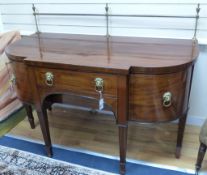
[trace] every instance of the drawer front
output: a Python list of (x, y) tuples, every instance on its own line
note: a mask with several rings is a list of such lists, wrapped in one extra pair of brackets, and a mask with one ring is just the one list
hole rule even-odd
[[(52, 69), (40, 68), (36, 68), (35, 70), (35, 74), (37, 81), (38, 86), (39, 86), (43, 88), (49, 88), (52, 92), (59, 91), (68, 91), (77, 93), (88, 94), (97, 94), (96, 88), (96, 84), (95, 79), (100, 77), (103, 81), (103, 92), (104, 96), (108, 96), (117, 97), (117, 77), (114, 75), (90, 73), (78, 72), (74, 71), (60, 70)], [(53, 78), (52, 83), (46, 81), (46, 74), (48, 73), (52, 74)]]
[(171, 74), (159, 75), (143, 75), (139, 74), (131, 75), (130, 78), (129, 101), (129, 120), (132, 120), (144, 122), (151, 122), (168, 121), (176, 119), (182, 116), (182, 115), (187, 109), (187, 102), (189, 90), (190, 83), (190, 79), (191, 71), (189, 70)]

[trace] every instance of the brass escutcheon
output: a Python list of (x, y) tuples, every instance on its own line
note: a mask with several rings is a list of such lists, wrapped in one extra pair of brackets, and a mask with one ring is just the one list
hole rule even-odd
[(95, 90), (98, 91), (103, 91), (104, 81), (102, 78), (95, 78), (94, 82), (95, 80)]
[(52, 72), (46, 72), (45, 75), (45, 82), (47, 86), (53, 86), (53, 82), (54, 76)]
[(163, 106), (166, 107), (170, 107), (172, 103), (172, 93), (170, 92), (165, 92), (163, 95)]

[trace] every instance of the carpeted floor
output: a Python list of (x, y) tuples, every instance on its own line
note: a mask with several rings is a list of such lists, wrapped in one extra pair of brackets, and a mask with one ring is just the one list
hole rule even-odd
[[(111, 158), (83, 152), (66, 149), (55, 147), (53, 147), (53, 152), (54, 154), (53, 159), (47, 158), (49, 160), (57, 159), (63, 161), (72, 163), (87, 167), (104, 171), (118, 174), (119, 172), (119, 161), (116, 159)], [(127, 160), (127, 165), (126, 167), (127, 171), (126, 175), (150, 175), (154, 174), (159, 175), (188, 175), (191, 173), (183, 172), (182, 172), (178, 170), (171, 170), (160, 167), (150, 166), (142, 164), (138, 164), (134, 162), (128, 161)], [(41, 144), (27, 141), (6, 136), (0, 139), (0, 145), (4, 145), (3, 146), (15, 148), (21, 150), (30, 152), (41, 155), (45, 155), (44, 148), (45, 147)]]
[(94, 169), (85, 167), (75, 164), (73, 164), (45, 157), (31, 153), (7, 147), (1, 146), (0, 147), (0, 174), (9, 175), (114, 175), (116, 174), (109, 173)]

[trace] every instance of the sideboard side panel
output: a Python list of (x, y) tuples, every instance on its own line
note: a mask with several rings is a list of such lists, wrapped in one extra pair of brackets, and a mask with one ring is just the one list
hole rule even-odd
[(16, 78), (15, 88), (18, 98), (22, 101), (28, 103), (32, 103), (33, 101), (33, 97), (31, 89), (31, 84), (28, 75), (28, 70), (27, 72), (28, 67), (23, 63), (22, 62), (18, 62), (12, 61), (12, 71), (14, 74)]
[[(186, 87), (190, 85), (189, 80), (190, 73), (189, 68), (180, 72), (175, 73), (158, 75), (154, 75), (134, 74), (130, 75), (129, 92), (129, 120), (144, 122), (160, 122), (174, 120), (182, 116), (183, 112), (187, 110), (186, 105), (187, 105), (186, 101), (188, 96), (189, 87)], [(169, 107), (163, 107), (163, 94), (166, 92), (172, 92), (172, 105)]]

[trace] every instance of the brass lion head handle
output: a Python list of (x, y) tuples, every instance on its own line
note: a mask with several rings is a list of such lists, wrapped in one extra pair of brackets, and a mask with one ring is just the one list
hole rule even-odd
[(101, 91), (102, 93), (104, 85), (104, 80), (101, 78), (95, 78), (94, 82), (95, 80), (95, 90), (100, 92)]
[(53, 86), (53, 84), (54, 76), (52, 72), (46, 72), (45, 75), (45, 82), (47, 86)]
[(163, 95), (163, 106), (166, 107), (170, 107), (172, 104), (172, 93), (170, 92), (165, 92)]

